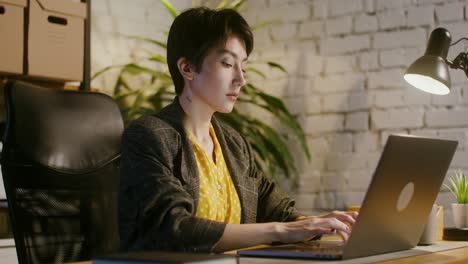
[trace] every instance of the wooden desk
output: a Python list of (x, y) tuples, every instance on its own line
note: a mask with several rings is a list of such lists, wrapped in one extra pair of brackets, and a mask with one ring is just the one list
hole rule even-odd
[(328, 260), (308, 260), (286, 259), (264, 258), (239, 258), (239, 264), (296, 264), (315, 263), (338, 264), (360, 264), (371, 263), (394, 264), (434, 263), (468, 263), (468, 242), (448, 241), (438, 241), (437, 244), (429, 246), (419, 246), (409, 250), (384, 254), (366, 257), (347, 260), (330, 261)]
[[(438, 264), (445, 263), (468, 263), (468, 242), (446, 241), (438, 241), (437, 244), (429, 246), (419, 246), (409, 250), (373, 256), (347, 260), (331, 261), (287, 259), (269, 258), (252, 258), (240, 257), (238, 263), (239, 264), (306, 264), (315, 263), (338, 264), (359, 264), (370, 263), (393, 264), (401, 264), (434, 263)], [(91, 261), (84, 261), (82, 262), (76, 262), (72, 264), (91, 264)]]

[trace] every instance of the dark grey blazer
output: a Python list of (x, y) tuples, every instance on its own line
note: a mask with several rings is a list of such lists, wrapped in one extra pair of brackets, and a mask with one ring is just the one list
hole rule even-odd
[[(199, 177), (194, 154), (190, 142), (182, 125), (183, 111), (176, 97), (173, 103), (164, 108), (156, 115), (143, 117), (133, 122), (125, 131), (122, 139), (121, 178), (119, 198), (119, 228), (122, 251), (151, 250), (202, 251), (209, 252), (221, 237), (225, 227), (224, 223), (195, 217), (199, 197)], [(241, 223), (255, 223), (275, 221), (291, 221), (300, 215), (294, 207), (294, 201), (263, 175), (256, 167), (252, 150), (249, 144), (237, 131), (213, 118), (212, 123), (221, 146), (222, 151), (241, 202)]]

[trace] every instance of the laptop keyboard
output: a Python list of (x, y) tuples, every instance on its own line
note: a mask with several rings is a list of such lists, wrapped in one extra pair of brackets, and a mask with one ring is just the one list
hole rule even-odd
[(307, 242), (296, 244), (295, 246), (298, 251), (308, 252), (312, 252), (327, 255), (341, 255), (343, 251), (343, 243), (341, 242), (329, 241), (310, 241), (312, 242)]

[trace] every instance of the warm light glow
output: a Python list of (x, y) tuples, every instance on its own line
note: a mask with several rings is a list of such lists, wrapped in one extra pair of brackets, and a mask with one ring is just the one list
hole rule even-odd
[(428, 76), (416, 74), (406, 74), (405, 73), (404, 78), (408, 83), (417, 88), (426, 92), (439, 95), (445, 95), (449, 93), (450, 91), (448, 87), (446, 85), (439, 81)]

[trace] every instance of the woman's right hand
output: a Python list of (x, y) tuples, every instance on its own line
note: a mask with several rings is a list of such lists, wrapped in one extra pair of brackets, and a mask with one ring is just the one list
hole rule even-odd
[(275, 232), (277, 235), (278, 242), (287, 243), (293, 243), (308, 240), (314, 237), (319, 235), (334, 234), (338, 234), (345, 242), (348, 240), (351, 230), (349, 226), (337, 218), (333, 217), (306, 217), (304, 219), (292, 222), (286, 222), (276, 223)]

